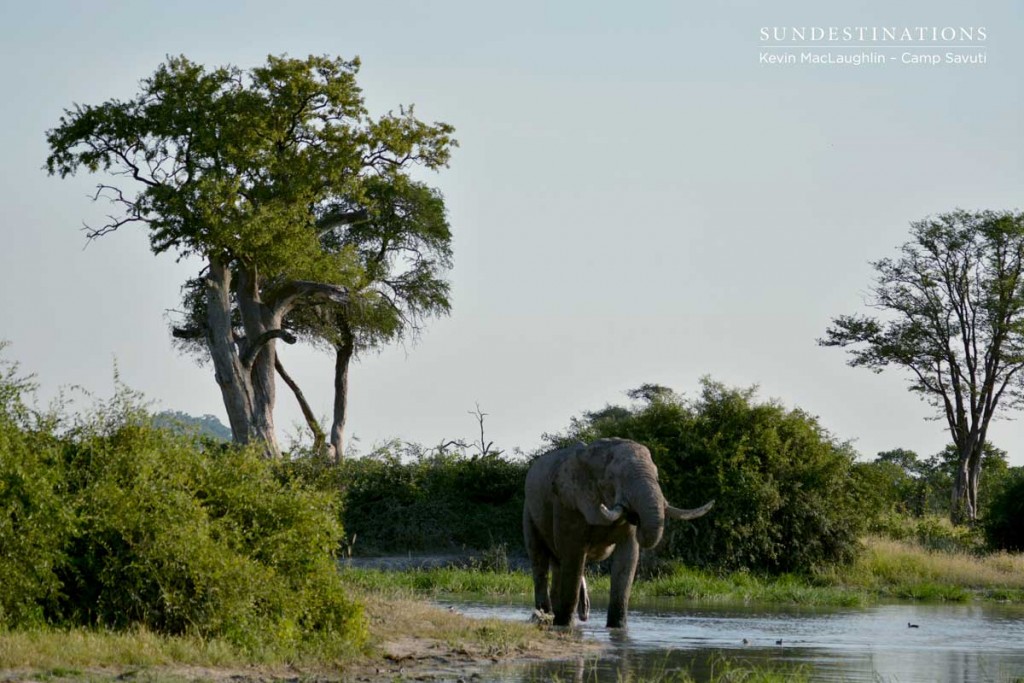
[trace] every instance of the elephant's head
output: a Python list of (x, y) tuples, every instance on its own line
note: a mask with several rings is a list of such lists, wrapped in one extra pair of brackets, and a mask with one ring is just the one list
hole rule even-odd
[(563, 466), (559, 475), (559, 489), (570, 495), (575, 506), (592, 525), (611, 525), (626, 521), (637, 526), (637, 540), (642, 548), (651, 548), (661, 540), (666, 518), (690, 520), (700, 517), (711, 509), (713, 501), (695, 509), (679, 509), (668, 504), (661, 491), (658, 481), (658, 473), (647, 448), (635, 442), (618, 439), (603, 439), (575, 450)]

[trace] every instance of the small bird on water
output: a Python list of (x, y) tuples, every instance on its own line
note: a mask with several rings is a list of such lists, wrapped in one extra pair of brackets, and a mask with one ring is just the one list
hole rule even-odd
[(919, 625), (908, 622), (907, 626), (909, 627), (907, 628), (919, 628)]

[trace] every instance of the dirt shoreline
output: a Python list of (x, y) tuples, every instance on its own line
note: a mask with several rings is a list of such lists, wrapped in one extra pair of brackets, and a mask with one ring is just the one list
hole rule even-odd
[[(485, 642), (469, 639), (427, 637), (402, 633), (376, 641), (370, 654), (332, 664), (268, 665), (228, 665), (224, 666), (175, 663), (152, 665), (100, 667), (61, 667), (54, 669), (22, 668), (0, 670), (0, 683), (68, 683), (80, 681), (167, 683), (182, 681), (210, 681), (216, 683), (348, 682), (379, 683), (398, 681), (465, 682), (495, 680), (498, 668), (505, 670), (538, 662), (566, 660), (597, 656), (602, 648), (598, 643), (581, 639), (578, 633), (549, 631), (533, 626), (534, 634), (525, 641), (500, 650)], [(426, 606), (418, 611), (426, 609), (442, 615), (445, 623), (455, 620), (463, 627), (472, 629), (488, 624), (493, 620), (479, 620), (459, 615), (453, 616), (437, 606)]]
[[(553, 629), (529, 622), (525, 607), (522, 621), (472, 618), (422, 598), (358, 591), (353, 596), (364, 604), (369, 633), (369, 645), (363, 654), (339, 656), (339, 660), (293, 664), (227, 664), (223, 666), (177, 662), (109, 666), (62, 666), (54, 669), (40, 668), (0, 669), (0, 681), (59, 683), (84, 680), (157, 682), (172, 681), (254, 682), (311, 681), (356, 681), (364, 683), (391, 681), (493, 681), (497, 666), (504, 670), (531, 663), (599, 656), (604, 646), (583, 636), (578, 630)], [(349, 566), (397, 570), (464, 565), (472, 555), (430, 555), (372, 558), (342, 561)]]
[[(377, 603), (371, 597), (366, 604), (371, 626), (371, 636), (376, 643), (375, 656), (346, 669), (344, 680), (366, 681), (403, 680), (451, 681), (488, 680), (487, 673), (499, 666), (503, 668), (543, 661), (565, 660), (598, 655), (604, 646), (584, 638), (580, 631), (546, 627), (527, 621), (525, 613), (522, 622), (470, 618), (451, 608), (443, 608), (432, 603), (410, 599), (381, 598)], [(397, 609), (405, 618), (394, 623), (392, 616)]]

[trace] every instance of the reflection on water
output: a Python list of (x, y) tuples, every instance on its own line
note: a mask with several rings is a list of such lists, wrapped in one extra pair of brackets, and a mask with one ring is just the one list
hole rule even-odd
[[(762, 666), (800, 668), (816, 681), (978, 682), (1024, 680), (1024, 607), (993, 605), (890, 605), (853, 609), (735, 608), (705, 607), (661, 599), (633, 604), (627, 629), (603, 629), (604, 607), (595, 603), (592, 622), (582, 625), (583, 636), (609, 643), (608, 651), (599, 658), (543, 664), (501, 672), (500, 676), (506, 681), (533, 681), (546, 680), (612, 682), (624, 680), (628, 675), (688, 672), (699, 681), (708, 679), (714, 667), (722, 667), (722, 661)], [(456, 608), (469, 615), (525, 620), (530, 612), (526, 605), (459, 603)]]

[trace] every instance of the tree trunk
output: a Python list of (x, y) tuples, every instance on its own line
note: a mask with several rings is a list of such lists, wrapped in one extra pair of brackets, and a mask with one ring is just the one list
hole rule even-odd
[(951, 521), (955, 524), (972, 524), (977, 520), (978, 512), (978, 490), (983, 442), (978, 436), (972, 434), (967, 437), (967, 442), (958, 448), (958, 460), (954, 476), (951, 499)]
[(206, 284), (207, 312), (207, 342), (215, 370), (215, 379), (221, 391), (234, 442), (245, 445), (255, 436), (252, 423), (253, 403), (253, 390), (249, 374), (242, 364), (234, 337), (231, 316), (231, 305), (230, 294), (232, 283), (231, 271), (216, 258), (211, 258)]
[(983, 443), (979, 443), (975, 449), (968, 464), (968, 498), (972, 515), (969, 521), (972, 523), (976, 521), (980, 513), (978, 502), (978, 495), (980, 483), (982, 458), (983, 454), (982, 447)]
[(276, 438), (273, 415), (276, 396), (275, 387), (275, 364), (276, 352), (275, 341), (271, 340), (264, 345), (257, 353), (253, 362), (250, 372), (252, 378), (254, 399), (253, 406), (253, 427), (258, 439), (264, 443), (267, 457), (276, 458), (281, 455)]
[(281, 315), (263, 304), (260, 298), (258, 286), (258, 273), (240, 265), (235, 274), (236, 283), (235, 294), (245, 336), (244, 348), (240, 351), (243, 368), (248, 370), (253, 395), (251, 418), (253, 439), (262, 442), (267, 456), (273, 458), (280, 456), (273, 419), (273, 412), (276, 398), (275, 385), (275, 373), (276, 345), (275, 338), (266, 336), (273, 331), (280, 330)]
[(968, 480), (967, 461), (961, 456), (958, 461), (952, 487), (950, 516), (953, 524), (957, 525), (965, 523), (970, 519), (969, 506), (969, 498), (967, 493), (969, 484)]
[(333, 415), (333, 419), (330, 436), (333, 453), (336, 462), (340, 462), (344, 456), (344, 430), (347, 417), (347, 400), (350, 362), (354, 351), (354, 344), (350, 341), (336, 346), (336, 352)]
[[(260, 303), (255, 291), (253, 275), (241, 269), (237, 274), (217, 258), (211, 258), (207, 283), (207, 341), (235, 443), (262, 442), (267, 457), (276, 457), (280, 455), (273, 423), (275, 355), (275, 339), (263, 336), (279, 327), (279, 320)], [(242, 345), (235, 338), (230, 295), (233, 290), (238, 302), (246, 335)]]

